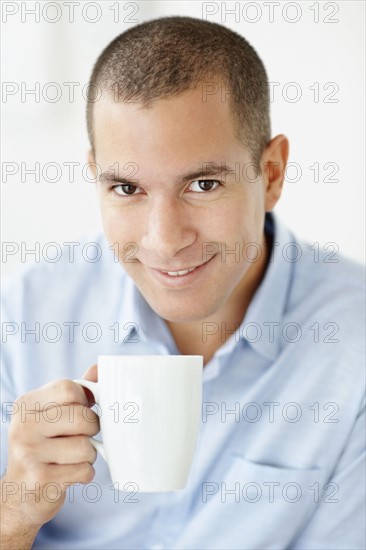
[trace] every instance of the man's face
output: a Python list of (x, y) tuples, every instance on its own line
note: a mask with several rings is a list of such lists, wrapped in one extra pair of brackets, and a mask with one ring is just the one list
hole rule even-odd
[[(260, 177), (254, 177), (253, 165), (248, 150), (235, 137), (233, 119), (227, 102), (222, 102), (220, 94), (209, 97), (208, 102), (202, 102), (202, 88), (198, 87), (173, 98), (156, 100), (148, 110), (137, 103), (118, 103), (107, 97), (95, 105), (94, 118), (96, 161), (104, 175), (98, 184), (103, 224), (107, 239), (119, 252), (120, 261), (152, 308), (164, 319), (174, 322), (188, 322), (202, 320), (219, 313), (250, 268), (255, 269), (256, 262), (251, 261), (257, 252), (254, 246), (248, 247), (248, 243), (257, 243), (257, 248), (262, 247), (265, 207), (264, 184)], [(217, 174), (202, 175), (202, 170), (208, 167), (219, 169)], [(196, 268), (188, 274), (170, 275), (163, 272), (174, 272)], [(120, 183), (112, 177), (123, 178), (134, 183)], [(198, 174), (182, 180), (184, 175), (191, 173)], [(225, 173), (225, 169), (234, 168), (234, 173)]]

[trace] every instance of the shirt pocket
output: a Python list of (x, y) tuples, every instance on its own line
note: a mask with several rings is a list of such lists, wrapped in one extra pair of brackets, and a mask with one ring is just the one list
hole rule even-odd
[(214, 548), (220, 548), (281, 549), (289, 548), (292, 540), (298, 536), (311, 517), (322, 498), (325, 471), (317, 468), (303, 469), (286, 468), (252, 461), (233, 451), (225, 468), (217, 476), (213, 476), (206, 486), (202, 484), (202, 501), (203, 507), (207, 506), (206, 513), (211, 509), (210, 519), (225, 527), (217, 538), (217, 532)]

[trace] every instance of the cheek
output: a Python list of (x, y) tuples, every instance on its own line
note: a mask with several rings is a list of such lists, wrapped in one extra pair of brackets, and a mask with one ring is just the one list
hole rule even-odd
[(136, 261), (139, 249), (138, 242), (138, 238), (134, 229), (134, 224), (131, 223), (119, 208), (104, 205), (101, 209), (102, 219), (105, 236), (111, 247), (118, 256), (120, 262), (128, 273), (129, 272), (130, 265), (134, 265)]
[(212, 214), (209, 221), (210, 233), (212, 240), (230, 243), (237, 242), (246, 242), (256, 240), (261, 233), (261, 218), (258, 209), (258, 205), (239, 199), (234, 203), (223, 205)]
[(135, 224), (131, 223), (131, 220), (124, 214), (123, 209), (106, 203), (101, 205), (101, 213), (103, 226), (106, 237), (109, 241), (113, 240), (113, 242), (125, 243), (133, 241)]

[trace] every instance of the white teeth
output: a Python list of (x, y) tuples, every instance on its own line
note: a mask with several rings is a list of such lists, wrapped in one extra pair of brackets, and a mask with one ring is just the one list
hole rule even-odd
[(195, 268), (194, 266), (193, 268), (185, 270), (178, 271), (174, 272), (163, 272), (169, 274), (171, 276), (179, 276), (184, 275), (194, 270)]

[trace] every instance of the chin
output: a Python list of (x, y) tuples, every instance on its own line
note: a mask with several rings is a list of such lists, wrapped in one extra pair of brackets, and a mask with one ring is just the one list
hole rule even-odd
[(176, 305), (172, 304), (167, 307), (167, 304), (155, 304), (151, 301), (149, 305), (157, 314), (165, 320), (174, 323), (187, 323), (203, 321), (211, 315), (218, 309), (212, 305), (209, 307), (203, 307), (202, 304), (195, 304), (190, 306), (189, 304)]

